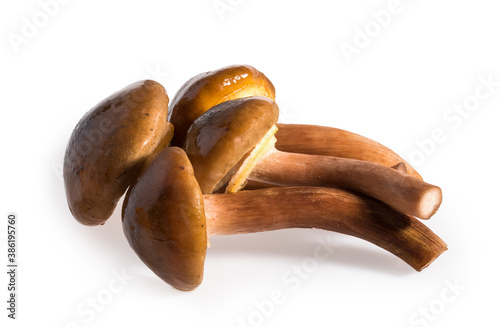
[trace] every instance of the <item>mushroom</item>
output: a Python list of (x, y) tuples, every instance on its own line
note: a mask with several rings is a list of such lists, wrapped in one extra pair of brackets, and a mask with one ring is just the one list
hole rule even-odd
[(202, 194), (189, 159), (181, 148), (171, 147), (162, 150), (146, 166), (127, 192), (122, 212), (123, 230), (129, 244), (142, 261), (160, 278), (177, 289), (185, 291), (193, 290), (202, 283), (208, 236), (259, 232), (290, 228), (317, 228), (351, 235), (368, 241), (394, 254), (418, 271), (426, 267), (448, 248), (446, 244), (420, 221), (393, 209), (379, 201), (332, 188), (312, 187), (282, 187), (240, 192), (233, 194)]
[(383, 202), (404, 213), (424, 219), (430, 218), (439, 207), (442, 197), (440, 188), (386, 166), (360, 160), (282, 152), (275, 149), (274, 144), (276, 140), (274, 136), (279, 110), (275, 102), (265, 97), (248, 97), (224, 102), (212, 108), (199, 117), (191, 126), (187, 135), (184, 147), (191, 162), (203, 193), (214, 193), (226, 185), (226, 192), (236, 192), (245, 186), (246, 178), (279, 186), (321, 186), (336, 187), (370, 196)]
[(162, 85), (154, 81), (146, 80), (132, 84), (113, 94), (99, 103), (83, 116), (73, 131), (66, 149), (63, 171), (68, 206), (75, 219), (85, 225), (101, 225), (112, 215), (118, 201), (132, 181), (145, 161), (158, 150), (168, 145), (173, 135), (173, 126), (167, 122), (168, 97)]
[[(182, 146), (189, 127), (199, 116), (214, 106), (225, 101), (251, 96), (265, 96), (275, 101), (275, 89), (272, 83), (263, 73), (251, 66), (245, 65), (233, 65), (194, 76), (181, 87), (172, 100), (169, 113), (169, 120), (177, 128), (171, 145)], [(333, 156), (374, 162), (390, 167), (402, 162), (406, 165), (409, 174), (417, 178), (422, 179), (416, 170), (407, 162), (393, 151), (379, 143), (360, 135), (343, 130), (329, 127), (308, 125), (277, 124), (278, 130), (276, 148), (281, 151), (298, 153)]]
[(274, 100), (275, 94), (275, 90), (273, 85), (265, 75), (253, 67), (246, 65), (234, 65), (217, 70), (204, 73), (195, 76), (186, 82), (176, 94), (171, 103), (171, 110), (168, 117), (170, 122), (174, 125), (176, 129), (175, 134), (172, 140), (172, 145), (177, 146), (182, 146), (187, 132), (193, 121), (210, 108), (225, 101), (250, 96), (254, 96), (259, 95), (268, 97)]

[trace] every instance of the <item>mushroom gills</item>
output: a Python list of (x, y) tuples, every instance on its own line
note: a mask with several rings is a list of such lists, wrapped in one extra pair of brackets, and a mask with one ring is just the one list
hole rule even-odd
[(230, 180), (226, 189), (226, 193), (235, 193), (242, 189), (246, 184), (247, 179), (261, 158), (265, 156), (274, 146), (277, 140), (275, 136), (278, 129), (276, 125), (273, 126), (265, 135), (262, 139), (249, 154), (240, 161), (242, 164), (238, 163), (239, 167)]

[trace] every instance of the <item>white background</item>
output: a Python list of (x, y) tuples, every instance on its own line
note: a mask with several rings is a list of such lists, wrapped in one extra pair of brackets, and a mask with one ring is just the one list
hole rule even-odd
[[(239, 322), (250, 320), (252, 326), (445, 326), (494, 325), (498, 323), (499, 291), (498, 274), (499, 186), (498, 158), (500, 86), (493, 86), (491, 92), (464, 116), (448, 111), (468, 100), (472, 105), (481, 78), (500, 83), (500, 8), (496, 0), (455, 1), (403, 0), (382, 28), (372, 15), (390, 7), (390, 1), (303, 1), (219, 0), (231, 7), (221, 14), (215, 9), (213, 0), (197, 1), (62, 1), (47, 20), (39, 1), (3, 1), (0, 6), (1, 172), (0, 204), (1, 262), (6, 262), (6, 213), (17, 212), (19, 219), (18, 321), (6, 319), (7, 274), (0, 279), (1, 325), (66, 327), (127, 325), (214, 326), (245, 326)], [(442, 187), (445, 201), (436, 215), (425, 223), (447, 242), (450, 250), (419, 274), (390, 254), (366, 242), (346, 236), (319, 231), (293, 230), (229, 237), (213, 237), (207, 255), (204, 283), (195, 291), (186, 293), (174, 290), (151, 273), (132, 252), (123, 235), (118, 209), (103, 227), (85, 227), (75, 222), (67, 208), (60, 169), (68, 137), (81, 116), (102, 98), (135, 81), (149, 77), (164, 84), (171, 99), (185, 80), (199, 73), (237, 63), (251, 64), (266, 74), (275, 84), (283, 122), (322, 124), (357, 132), (383, 143), (413, 162), (425, 180)], [(319, 239), (332, 241), (334, 251), (327, 260), (312, 267), (307, 278), (287, 280), (294, 268), (310, 262)], [(281, 302), (263, 316), (255, 304), (267, 302), (275, 290), (284, 294)], [(424, 153), (417, 144), (431, 138), (436, 128), (446, 135)], [(357, 50), (347, 58), (340, 48), (349, 44)], [(98, 297), (98, 310), (88, 309), (87, 300)], [(132, 279), (121, 283), (114, 275), (124, 273)], [(363, 39), (359, 31), (368, 27), (372, 36)], [(25, 26), (34, 20), (40, 27), (35, 31)], [(429, 310), (431, 317), (423, 318), (419, 310)], [(449, 283), (460, 285), (454, 295)]]

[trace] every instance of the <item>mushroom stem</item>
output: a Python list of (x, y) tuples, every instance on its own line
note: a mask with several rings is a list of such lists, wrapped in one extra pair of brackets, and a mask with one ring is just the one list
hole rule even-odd
[[(276, 185), (258, 181), (254, 180), (247, 180), (245, 185), (243, 189), (246, 190), (252, 190), (266, 188), (276, 187)], [(408, 173), (406, 166), (403, 162), (401, 162), (397, 164), (391, 167), (391, 168), (396, 170), (402, 173)]]
[(278, 128), (276, 135), (277, 141), (275, 146), (280, 151), (347, 158), (369, 161), (387, 166), (393, 166), (401, 162), (404, 163), (409, 174), (419, 179), (423, 179), (412, 166), (395, 152), (383, 145), (375, 141), (361, 135), (337, 128), (322, 126), (295, 124), (277, 124)]
[(337, 189), (317, 187), (288, 187), (284, 188), (273, 188), (249, 191), (243, 191), (233, 194), (204, 194), (207, 235), (225, 235), (269, 231), (290, 228), (317, 228), (351, 235), (368, 241), (394, 254), (418, 271), (426, 267), (448, 248), (446, 244), (421, 222), (414, 218), (396, 211), (383, 203), (367, 197), (359, 196)]
[(334, 157), (282, 152), (272, 148), (257, 163), (249, 176), (249, 179), (281, 186), (321, 186), (336, 187), (370, 196), (383, 202), (404, 213), (428, 220), (439, 208), (442, 198), (441, 189), (395, 169), (382, 165), (360, 160)]

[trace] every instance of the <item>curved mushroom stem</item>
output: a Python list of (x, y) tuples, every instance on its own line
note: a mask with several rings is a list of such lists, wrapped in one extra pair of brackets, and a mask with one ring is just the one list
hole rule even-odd
[(388, 166), (393, 166), (401, 162), (404, 163), (409, 174), (421, 180), (423, 179), (412, 166), (396, 153), (382, 144), (361, 135), (337, 128), (321, 126), (294, 124), (277, 124), (278, 128), (276, 135), (277, 141), (275, 146), (279, 151), (317, 155), (321, 155), (338, 157), (355, 159), (372, 162)]
[(436, 235), (417, 219), (401, 213), (376, 200), (348, 193), (337, 189), (316, 187), (288, 187), (284, 188), (273, 188), (249, 191), (243, 191), (233, 194), (204, 194), (207, 235), (224, 235), (259, 232), (291, 228), (317, 228), (352, 235), (370, 242), (394, 254), (418, 271), (426, 267), (448, 248), (446, 244)]
[(272, 148), (257, 163), (249, 176), (249, 179), (281, 186), (317, 186), (336, 187), (370, 196), (383, 202), (404, 213), (428, 220), (438, 209), (442, 200), (441, 189), (395, 169), (375, 163), (352, 159), (282, 152)]

